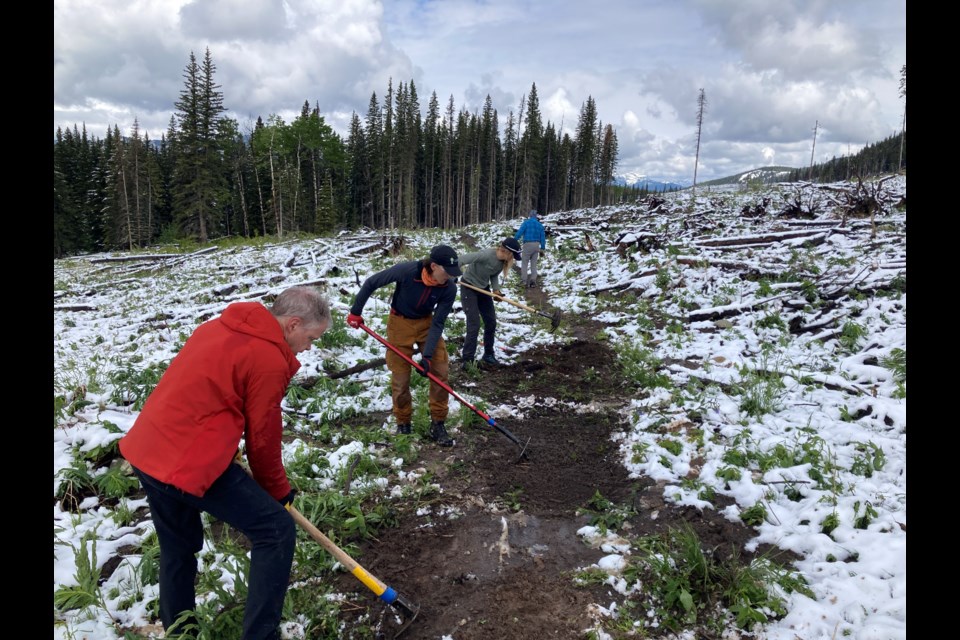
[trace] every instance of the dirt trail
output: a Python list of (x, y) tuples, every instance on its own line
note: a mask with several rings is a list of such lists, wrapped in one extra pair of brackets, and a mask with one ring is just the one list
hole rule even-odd
[[(531, 640), (535, 638), (579, 638), (592, 624), (591, 609), (624, 600), (607, 585), (575, 586), (572, 574), (596, 563), (609, 553), (590, 546), (576, 532), (590, 523), (589, 515), (577, 515), (597, 493), (615, 504), (630, 504), (639, 514), (629, 521), (631, 534), (659, 533), (682, 522), (690, 523), (708, 549), (725, 545), (740, 552), (753, 531), (712, 511), (663, 504), (662, 488), (648, 479), (629, 478), (610, 435), (623, 428), (618, 410), (634, 392), (624, 387), (614, 353), (603, 343), (592, 340), (602, 325), (581, 323), (566, 330), (579, 337), (569, 344), (557, 343), (528, 352), (514, 364), (472, 374), (456, 370), (449, 381), (453, 389), (484, 398), (488, 405), (518, 405), (518, 416), (498, 418), (496, 422), (529, 446), (529, 460), (518, 463), (520, 447), (485, 423), (455, 429), (456, 447), (446, 450), (425, 442), (420, 460), (443, 490), (428, 515), (402, 514), (398, 528), (383, 532), (377, 541), (362, 545), (361, 564), (422, 606), (420, 615), (401, 638), (438, 640), (446, 635), (459, 640)], [(378, 621), (381, 637), (392, 637), (398, 621), (389, 607), (371, 599), (350, 575), (342, 577), (342, 590), (357, 593), (358, 616)], [(530, 290), (538, 304), (545, 302), (540, 290)], [(718, 508), (727, 502), (719, 496)], [(451, 397), (452, 411), (458, 402)]]

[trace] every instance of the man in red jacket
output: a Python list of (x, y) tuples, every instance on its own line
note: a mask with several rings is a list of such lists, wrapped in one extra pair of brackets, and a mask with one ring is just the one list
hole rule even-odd
[[(242, 640), (276, 639), (297, 537), (293, 520), (286, 511), (296, 493), (290, 486), (281, 457), (281, 403), (289, 383), (300, 366), (295, 354), (309, 349), (331, 323), (329, 302), (314, 287), (296, 286), (279, 293), (270, 309), (258, 302), (231, 303), (219, 317), (199, 325), (170, 364), (131, 429), (119, 442), (120, 451), (133, 467), (145, 491), (160, 545), (159, 603), (161, 620), (168, 634), (192, 621), (198, 553), (203, 541), (202, 511), (241, 531), (252, 543), (248, 590)], [(243, 438), (252, 477), (233, 460)]]

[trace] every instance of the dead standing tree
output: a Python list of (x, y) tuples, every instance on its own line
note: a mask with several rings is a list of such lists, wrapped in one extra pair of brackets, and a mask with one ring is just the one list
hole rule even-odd
[(697, 174), (697, 170), (699, 159), (699, 154), (702, 131), (703, 117), (706, 105), (705, 91), (701, 87), (698, 97), (698, 110), (696, 119), (697, 125), (697, 141), (692, 191), (692, 197), (695, 198), (696, 194)]

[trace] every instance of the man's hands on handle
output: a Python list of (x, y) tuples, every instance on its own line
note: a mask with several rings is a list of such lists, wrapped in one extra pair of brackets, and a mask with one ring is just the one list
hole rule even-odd
[(492, 292), (495, 296), (502, 298), (504, 297), (504, 296), (501, 290), (500, 291), (499, 289)]
[(426, 377), (430, 371), (431, 362), (429, 358), (421, 357), (419, 364), (420, 364), (421, 369), (417, 369), (417, 371), (421, 376)]
[(352, 312), (347, 314), (346, 321), (349, 326), (356, 329), (361, 327), (364, 323), (362, 316), (354, 314)]
[[(278, 500), (284, 507), (288, 512), (292, 506), (293, 501), (297, 493), (297, 489), (293, 489), (285, 496)], [(234, 457), (234, 461), (244, 469), (252, 478), (252, 472), (243, 457), (239, 447)]]
[(297, 491), (296, 489), (291, 489), (290, 493), (279, 500), (279, 501), (284, 507), (288, 512), (291, 507)]

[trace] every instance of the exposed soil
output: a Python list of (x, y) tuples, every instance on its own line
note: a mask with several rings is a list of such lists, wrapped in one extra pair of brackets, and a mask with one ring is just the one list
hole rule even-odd
[[(449, 383), (454, 390), (484, 398), (488, 405), (518, 404), (517, 397), (535, 397), (535, 405), (522, 409), (523, 417), (495, 419), (498, 425), (512, 434), (523, 446), (483, 422), (450, 431), (457, 444), (447, 450), (425, 440), (420, 460), (444, 491), (431, 515), (401, 514), (399, 527), (381, 533), (378, 540), (361, 545), (360, 565), (421, 607), (418, 617), (401, 635), (405, 639), (503, 640), (545, 638), (579, 638), (591, 625), (591, 606), (621, 602), (624, 597), (605, 585), (575, 586), (572, 574), (595, 563), (609, 553), (589, 545), (575, 532), (590, 522), (588, 514), (577, 514), (597, 492), (612, 503), (633, 505), (638, 514), (628, 522), (631, 535), (655, 534), (685, 522), (692, 526), (706, 549), (729, 556), (739, 554), (746, 563), (752, 556), (742, 549), (755, 532), (712, 511), (664, 504), (662, 487), (645, 478), (629, 478), (610, 435), (623, 427), (618, 410), (636, 391), (623, 387), (614, 355), (604, 343), (593, 340), (602, 324), (568, 317), (564, 329), (579, 338), (567, 345), (555, 344), (529, 351), (516, 363), (474, 373), (454, 369)], [(377, 600), (352, 576), (342, 575), (340, 588), (356, 594), (357, 617), (376, 620), (382, 638), (393, 638), (400, 622), (393, 609)], [(568, 405), (547, 406), (544, 397), (593, 408), (579, 414)], [(543, 304), (543, 294), (534, 288), (528, 298)], [(730, 502), (719, 495), (715, 505), (720, 509)], [(451, 413), (458, 403), (451, 397)]]
[[(731, 499), (717, 495), (713, 511), (664, 503), (662, 485), (645, 478), (629, 478), (610, 434), (623, 429), (621, 408), (641, 391), (624, 383), (610, 347), (595, 338), (605, 325), (585, 317), (563, 315), (562, 332), (575, 340), (536, 348), (500, 367), (464, 372), (454, 361), (449, 386), (459, 393), (485, 399), (486, 406), (521, 406), (516, 415), (494, 419), (500, 431), (478, 418), (470, 425), (449, 428), (456, 446), (444, 449), (424, 439), (417, 464), (425, 468), (443, 492), (430, 504), (431, 513), (399, 512), (399, 526), (381, 532), (376, 539), (359, 544), (360, 552), (353, 556), (364, 568), (420, 608), (416, 619), (402, 631), (401, 640), (440, 640), (446, 636), (458, 640), (536, 640), (540, 638), (580, 638), (596, 619), (596, 607), (621, 603), (625, 598), (606, 585), (577, 586), (573, 574), (594, 564), (610, 553), (590, 545), (576, 532), (590, 523), (590, 514), (579, 511), (597, 494), (617, 505), (630, 505), (636, 513), (623, 527), (633, 536), (656, 534), (689, 523), (707, 551), (747, 563), (755, 556), (743, 550), (755, 531), (718, 513)], [(345, 634), (355, 625), (368, 628), (373, 621), (378, 638), (394, 638), (404, 621), (351, 574), (339, 573), (337, 589), (351, 596), (341, 615)], [(545, 291), (529, 288), (523, 302), (552, 314)], [(215, 521), (215, 535), (229, 535), (246, 547), (246, 538)], [(792, 554), (762, 546), (756, 551), (786, 563)], [(451, 416), (460, 410), (456, 398), (450, 397)], [(509, 347), (500, 347), (503, 354), (512, 355)], [(115, 562), (104, 571), (112, 574)]]

